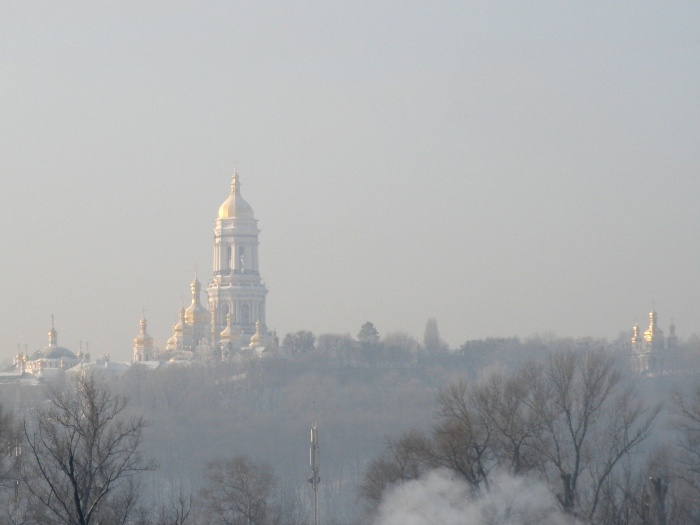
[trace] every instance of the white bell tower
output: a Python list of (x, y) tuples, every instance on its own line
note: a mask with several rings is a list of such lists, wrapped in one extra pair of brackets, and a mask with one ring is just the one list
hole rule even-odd
[(211, 319), (211, 338), (214, 345), (219, 343), (222, 334), (226, 329), (228, 337), (240, 335), (244, 345), (249, 343), (251, 337), (256, 331), (256, 322), (260, 322), (261, 330), (267, 331), (265, 315), (265, 297), (268, 291), (260, 277), (258, 266), (258, 238), (259, 230), (251, 206), (240, 196), (240, 178), (234, 170), (231, 185), (231, 192), (228, 199), (220, 206), (214, 229), (214, 255), (212, 280), (207, 289)]

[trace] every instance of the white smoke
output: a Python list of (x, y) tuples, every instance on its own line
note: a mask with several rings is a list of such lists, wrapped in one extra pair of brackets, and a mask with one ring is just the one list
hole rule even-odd
[(420, 479), (402, 483), (390, 489), (379, 509), (376, 525), (572, 525), (576, 522), (562, 512), (552, 494), (544, 484), (528, 478), (516, 478), (502, 474), (494, 476), (489, 491), (476, 498), (471, 497), (469, 487), (447, 470), (435, 470)]

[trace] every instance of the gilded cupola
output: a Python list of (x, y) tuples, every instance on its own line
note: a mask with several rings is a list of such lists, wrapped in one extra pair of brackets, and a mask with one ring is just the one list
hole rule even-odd
[(153, 339), (147, 332), (147, 322), (145, 318), (142, 318), (140, 322), (140, 332), (134, 340), (134, 344), (139, 345), (152, 345)]
[(218, 214), (218, 219), (230, 219), (237, 218), (254, 219), (253, 208), (240, 196), (240, 181), (236, 171), (234, 171), (231, 184), (231, 192), (227, 200), (220, 206)]
[(201, 305), (200, 298), (201, 284), (195, 274), (195, 278), (191, 285), (191, 303), (186, 312), (186, 322), (191, 325), (200, 324), (208, 324), (210, 320), (210, 315), (208, 310)]

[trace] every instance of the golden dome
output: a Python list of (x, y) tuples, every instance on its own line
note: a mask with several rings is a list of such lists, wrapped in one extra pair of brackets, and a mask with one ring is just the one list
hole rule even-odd
[(231, 193), (227, 200), (220, 206), (218, 213), (218, 219), (245, 218), (250, 219), (254, 219), (253, 208), (240, 196), (240, 182), (237, 174), (234, 170), (231, 186)]
[(183, 333), (188, 332), (192, 327), (187, 323), (186, 318), (186, 313), (184, 308), (181, 308), (179, 318), (179, 322), (173, 326), (173, 332), (179, 333)]
[(191, 285), (192, 300), (190, 305), (187, 309), (185, 318), (188, 324), (192, 325), (197, 324), (209, 324), (210, 318), (210, 312), (200, 304), (200, 295), (201, 285), (195, 274), (195, 278)]
[(140, 322), (140, 331), (138, 335), (134, 340), (135, 345), (152, 345), (153, 339), (147, 332), (147, 323), (145, 318), (142, 318)]
[(220, 334), (221, 339), (226, 340), (230, 340), (232, 335), (231, 331), (232, 323), (232, 317), (231, 312), (229, 312), (226, 317), (227, 317), (227, 324), (225, 328)]
[(260, 322), (258, 321), (257, 320), (255, 324), (256, 330), (253, 336), (251, 337), (250, 344), (251, 347), (259, 345), (261, 339), (260, 326)]

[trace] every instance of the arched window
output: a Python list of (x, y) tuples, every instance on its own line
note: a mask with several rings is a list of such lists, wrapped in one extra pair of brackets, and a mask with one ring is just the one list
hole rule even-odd
[(232, 265), (232, 250), (231, 246), (227, 246), (226, 251), (226, 266), (225, 270), (227, 270), (231, 269)]
[(241, 272), (245, 272), (245, 251), (244, 246), (239, 246), (238, 251), (239, 264), (239, 268)]
[(251, 324), (250, 319), (250, 306), (248, 303), (244, 303), (241, 308), (241, 321), (243, 325), (249, 325)]

